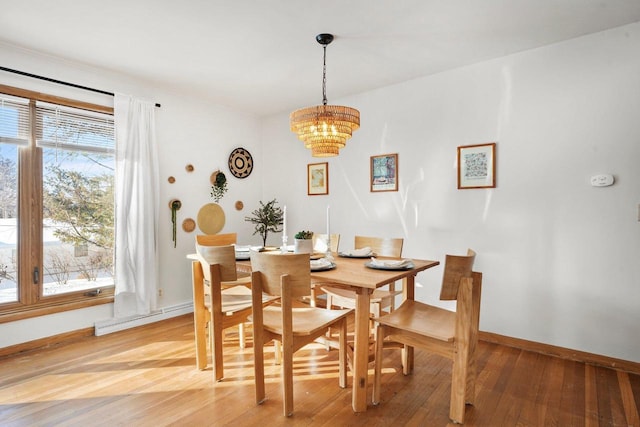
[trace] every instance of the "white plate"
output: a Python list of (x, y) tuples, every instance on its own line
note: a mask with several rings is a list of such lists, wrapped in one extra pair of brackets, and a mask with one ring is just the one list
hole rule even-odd
[(372, 252), (366, 255), (354, 255), (347, 253), (342, 252), (338, 252), (338, 256), (348, 258), (358, 258), (360, 259), (369, 258), (373, 256), (376, 256), (376, 254)]
[(389, 266), (373, 264), (373, 263), (369, 261), (364, 264), (367, 267), (373, 269), (385, 270), (396, 271), (408, 270), (413, 268), (416, 266), (411, 262), (405, 265), (395, 266)]
[(324, 265), (317, 267), (315, 267), (311, 266), (311, 271), (324, 271), (331, 270), (337, 267), (335, 263), (332, 263), (328, 265)]

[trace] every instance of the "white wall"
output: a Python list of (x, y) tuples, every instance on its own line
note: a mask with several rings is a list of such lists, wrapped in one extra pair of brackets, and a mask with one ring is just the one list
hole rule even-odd
[[(176, 196), (184, 202), (178, 220), (196, 216), (200, 205), (210, 202), (208, 177), (217, 167), (226, 172), (226, 159), (233, 147), (244, 146), (255, 156), (254, 173), (244, 181), (230, 177), (230, 190), (221, 203), (228, 217), (224, 231), (238, 231), (241, 241), (258, 243), (260, 239), (243, 219), (259, 202), (275, 198), (288, 208), (290, 239), (297, 228), (324, 231), (326, 206), (331, 204), (332, 232), (342, 233), (341, 248), (349, 248), (355, 234), (405, 237), (405, 256), (443, 260), (444, 253), (460, 253), (470, 246), (478, 251), (476, 266), (485, 276), (480, 329), (501, 334), (640, 362), (640, 342), (637, 338), (640, 321), (640, 224), (637, 220), (640, 197), (640, 171), (635, 166), (640, 154), (640, 55), (640, 23), (339, 100), (328, 100), (361, 109), (362, 127), (338, 157), (329, 159), (330, 195), (306, 196), (306, 164), (317, 162), (288, 129), (288, 112), (262, 120), (222, 107), (179, 97), (156, 87), (101, 70), (89, 69), (0, 46), (5, 66), (109, 90), (121, 91), (163, 103), (158, 118), (163, 206)], [(170, 212), (167, 206), (161, 219), (160, 251), (162, 307), (190, 301), (190, 271), (184, 256), (192, 250), (193, 235), (179, 231), (177, 249), (171, 243)], [(455, 165), (456, 146), (497, 141), (498, 185), (494, 190), (456, 190)], [(0, 325), (0, 347), (93, 325), (93, 321), (105, 319), (104, 307)], [(399, 153), (400, 191), (391, 193), (369, 193), (369, 156), (386, 153)], [(2, 83), (90, 101), (96, 95), (0, 73)], [(436, 302), (442, 267), (418, 275), (418, 297)], [(589, 176), (604, 172), (615, 174), (616, 185), (605, 188), (590, 188)], [(236, 200), (244, 201), (244, 211), (238, 212), (232, 207)], [(268, 244), (279, 244), (280, 235), (271, 235)], [(188, 175), (183, 166), (192, 163), (196, 170)], [(165, 178), (175, 175), (177, 182), (170, 186)]]
[[(329, 159), (330, 195), (306, 196), (306, 164), (317, 162), (288, 129), (286, 113), (267, 119), (263, 138), (272, 150), (263, 152), (265, 165), (287, 165), (265, 175), (265, 199), (274, 197), (287, 206), (290, 231), (306, 228), (324, 230), (324, 209), (331, 204), (333, 231), (341, 233), (341, 248), (351, 248), (354, 234), (405, 237), (404, 256), (442, 260), (445, 253), (462, 253), (468, 246), (477, 250), (476, 269), (484, 273), (481, 330), (633, 361), (640, 362), (640, 307), (640, 224), (637, 217), (640, 200), (640, 126), (640, 24), (636, 24), (385, 88), (349, 98), (328, 101), (360, 108), (362, 125), (338, 157)], [(456, 146), (497, 141), (497, 188), (492, 190), (456, 190)], [(398, 152), (400, 189), (392, 193), (369, 193), (369, 156)], [(442, 271), (441, 267), (418, 275), (418, 297), (436, 302)], [(614, 173), (617, 182), (612, 187), (594, 188), (588, 183), (591, 174)]]
[[(156, 86), (103, 70), (86, 67), (5, 45), (0, 43), (0, 56), (5, 67), (109, 91), (126, 93), (162, 104), (156, 112), (161, 184), (161, 210), (159, 243), (160, 279), (159, 287), (164, 291), (158, 302), (160, 308), (191, 302), (191, 270), (186, 255), (193, 252), (194, 237), (198, 230), (188, 233), (182, 231), (181, 224), (186, 217), (196, 219), (199, 207), (214, 201), (210, 196), (210, 174), (218, 169), (224, 171), (229, 182), (229, 190), (220, 203), (226, 213), (226, 223), (222, 232), (236, 231), (250, 242), (259, 243), (259, 237), (251, 236), (252, 226), (243, 220), (257, 205), (262, 189), (260, 177), (261, 167), (260, 123), (256, 117), (199, 100), (187, 99)], [(113, 314), (112, 304), (108, 304), (54, 315), (0, 324), (0, 348), (74, 330), (93, 326), (95, 322), (110, 318)], [(113, 98), (0, 71), (0, 83), (50, 94), (106, 105), (113, 105)], [(253, 155), (256, 166), (251, 176), (242, 181), (228, 173), (227, 163), (230, 152), (237, 146), (245, 147)], [(169, 201), (174, 198), (182, 200), (182, 208), (178, 213), (177, 247), (173, 248)], [(238, 199), (245, 203), (244, 211), (236, 211), (234, 205)], [(188, 174), (185, 169), (186, 164), (194, 165), (194, 171)], [(167, 179), (170, 175), (176, 178), (175, 184), (169, 184)]]

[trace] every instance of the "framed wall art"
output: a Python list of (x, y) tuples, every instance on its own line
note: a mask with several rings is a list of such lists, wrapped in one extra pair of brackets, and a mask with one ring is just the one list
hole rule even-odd
[(371, 156), (370, 165), (370, 191), (373, 192), (394, 191), (398, 191), (398, 154), (385, 154), (383, 155)]
[(307, 169), (308, 195), (325, 195), (329, 194), (329, 184), (328, 161), (323, 163), (307, 164)]
[(457, 147), (457, 153), (458, 175), (457, 179), (458, 189), (496, 188), (496, 170), (495, 153), (496, 143), (481, 144)]

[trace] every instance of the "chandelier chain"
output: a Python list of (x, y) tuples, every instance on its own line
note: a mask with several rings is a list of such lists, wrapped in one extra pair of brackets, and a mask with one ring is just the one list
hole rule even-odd
[(326, 86), (326, 50), (327, 46), (325, 43), (323, 46), (323, 52), (324, 50), (323, 57), (323, 78), (322, 82), (323, 98), (323, 105), (327, 105)]

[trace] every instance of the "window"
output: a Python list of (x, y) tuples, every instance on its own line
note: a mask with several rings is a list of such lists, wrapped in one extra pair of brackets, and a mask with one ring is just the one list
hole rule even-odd
[(111, 109), (2, 86), (0, 96), (0, 322), (49, 313), (112, 301), (113, 290), (115, 141), (113, 116)]

